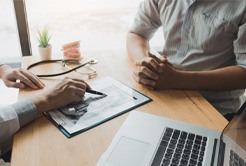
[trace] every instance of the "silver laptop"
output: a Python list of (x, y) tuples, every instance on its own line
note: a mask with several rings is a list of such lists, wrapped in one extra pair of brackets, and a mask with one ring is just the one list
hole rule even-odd
[(185, 165), (208, 166), (212, 165), (227, 166), (231, 165), (246, 166), (246, 108), (245, 110), (246, 103), (243, 110), (238, 112), (231, 122), (224, 129), (223, 133), (207, 128), (201, 127), (186, 123), (153, 115), (136, 111), (132, 111), (112, 141), (109, 147), (101, 157), (96, 166), (161, 166), (178, 165), (180, 166)]

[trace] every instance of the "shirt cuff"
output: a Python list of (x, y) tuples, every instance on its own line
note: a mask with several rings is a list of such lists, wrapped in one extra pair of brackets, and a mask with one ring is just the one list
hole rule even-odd
[(16, 103), (12, 105), (11, 105), (15, 110), (18, 116), (20, 127), (21, 127), (28, 123), (37, 117), (37, 114), (36, 107), (32, 101), (33, 100), (29, 100), (28, 99), (24, 100), (21, 100)]

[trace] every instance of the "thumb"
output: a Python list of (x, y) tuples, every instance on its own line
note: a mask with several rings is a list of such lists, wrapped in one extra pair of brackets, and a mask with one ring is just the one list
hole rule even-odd
[(174, 65), (168, 61), (167, 57), (165, 56), (161, 57), (161, 59), (162, 63), (170, 65), (172, 67), (174, 67)]

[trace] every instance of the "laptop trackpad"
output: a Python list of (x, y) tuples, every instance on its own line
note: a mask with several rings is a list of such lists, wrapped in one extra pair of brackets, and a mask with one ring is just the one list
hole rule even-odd
[(107, 161), (107, 163), (115, 166), (138, 166), (142, 165), (146, 154), (149, 148), (150, 144), (148, 143), (133, 139), (125, 137), (121, 137), (119, 141), (108, 158)]

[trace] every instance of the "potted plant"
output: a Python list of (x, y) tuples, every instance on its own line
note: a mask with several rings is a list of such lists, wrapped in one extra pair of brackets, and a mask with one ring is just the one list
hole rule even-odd
[(41, 60), (50, 60), (52, 55), (52, 47), (49, 43), (51, 37), (49, 33), (49, 31), (47, 27), (43, 28), (42, 30), (38, 30), (38, 35), (37, 40), (39, 44), (38, 47), (39, 45), (39, 51)]

